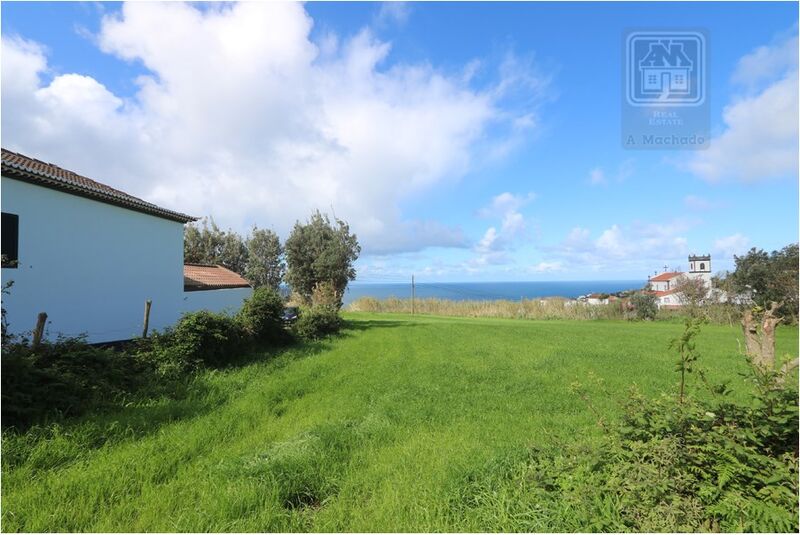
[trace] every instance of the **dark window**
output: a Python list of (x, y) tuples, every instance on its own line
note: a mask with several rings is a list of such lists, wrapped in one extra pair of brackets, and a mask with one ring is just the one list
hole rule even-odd
[(705, 269), (705, 265), (704, 263), (700, 263), (700, 271), (704, 271)]
[(2, 213), (2, 219), (0, 222), (2, 228), (0, 232), (2, 239), (2, 268), (13, 268), (17, 267), (18, 261), (19, 222), (19, 216), (15, 214)]

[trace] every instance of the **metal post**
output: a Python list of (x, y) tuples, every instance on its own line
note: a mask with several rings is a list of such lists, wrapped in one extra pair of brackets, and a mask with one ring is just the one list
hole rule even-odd
[(412, 279), (411, 283), (412, 295), (411, 303), (412, 307), (412, 315), (416, 314), (415, 313), (415, 283), (414, 276), (412, 273)]

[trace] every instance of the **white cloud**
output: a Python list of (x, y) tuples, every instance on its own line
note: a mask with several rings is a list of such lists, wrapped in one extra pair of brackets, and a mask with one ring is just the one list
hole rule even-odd
[(76, 73), (55, 76), (50, 84), (42, 81), (48, 69), (44, 49), (33, 43), (3, 36), (2, 123), (5, 146), (74, 170), (151, 201), (196, 215), (212, 214), (221, 225), (243, 230), (255, 223), (286, 234), (295, 220), (305, 218), (316, 207), (349, 221), (367, 253), (419, 249), (430, 246), (465, 247), (462, 231), (435, 222), (408, 220), (399, 208), (437, 183), (457, 180), (519, 136), (520, 121), (536, 112), (531, 102), (518, 103), (514, 93), (526, 90), (533, 100), (544, 91), (534, 73), (499, 74), (495, 84), (477, 88), (458, 75), (450, 76), (428, 64), (389, 64), (392, 43), (380, 41), (366, 28), (351, 38), (328, 33), (318, 45), (309, 36), (313, 22), (299, 3), (244, 3), (195, 6), (175, 3), (125, 3), (120, 14), (104, 17), (97, 41), (104, 52), (142, 65), (151, 73), (136, 80), (138, 91), (132, 99), (119, 98), (95, 79)]
[(738, 233), (718, 239), (714, 241), (713, 249), (714, 253), (721, 255), (725, 259), (731, 259), (735, 255), (745, 253), (748, 249), (750, 241), (747, 237), (739, 233)]
[(509, 192), (504, 192), (492, 198), (488, 206), (483, 208), (478, 212), (481, 217), (501, 217), (513, 212), (516, 212), (523, 207), (536, 199), (536, 194), (532, 192), (522, 195), (515, 195)]
[(410, 9), (407, 2), (389, 1), (381, 2), (377, 17), (379, 23), (383, 24), (392, 23), (403, 26), (407, 21), (410, 14)]
[(795, 35), (769, 47), (762, 47), (741, 59), (734, 75), (735, 82), (746, 85), (745, 94), (736, 98), (724, 108), (723, 117), (725, 128), (721, 135), (712, 139), (707, 150), (697, 152), (688, 162), (688, 169), (705, 180), (715, 181), (729, 178), (749, 182), (789, 176), (798, 176), (798, 87), (797, 36)]
[(763, 84), (770, 84), (776, 82), (776, 77), (783, 73), (797, 70), (798, 60), (798, 35), (787, 35), (768, 46), (760, 46), (740, 59), (732, 77), (732, 83), (743, 86), (747, 89), (754, 90)]
[(524, 216), (518, 211), (523, 207), (534, 200), (537, 196), (532, 192), (522, 195), (515, 195), (509, 192), (504, 192), (494, 197), (489, 204), (477, 212), (481, 217), (490, 218), (496, 218), (501, 220), (500, 231), (494, 226), (489, 227), (485, 232), (481, 240), (475, 245), (474, 250), (478, 255), (469, 263), (473, 265), (501, 264), (509, 261), (508, 251), (513, 245), (514, 241), (525, 233), (526, 228)]
[(563, 263), (558, 261), (554, 262), (547, 262), (543, 261), (535, 265), (530, 270), (535, 273), (552, 273), (564, 270)]
[(589, 176), (590, 184), (595, 185), (606, 185), (607, 182), (604, 171), (600, 167), (590, 170)]
[(593, 168), (589, 173), (589, 183), (592, 185), (600, 185), (605, 186), (612, 180), (616, 182), (623, 182), (632, 176), (635, 171), (634, 163), (634, 159), (626, 159), (619, 164), (616, 171), (612, 176), (608, 176), (601, 166)]
[(645, 274), (665, 262), (673, 264), (685, 262), (685, 257), (688, 253), (688, 240), (683, 234), (697, 222), (688, 220), (676, 220), (671, 222), (655, 224), (636, 223), (628, 226), (614, 224), (602, 231), (595, 239), (590, 230), (580, 227), (573, 228), (561, 243), (555, 246), (540, 248), (550, 256), (549, 262), (560, 262), (563, 269), (574, 267), (585, 268), (597, 271), (607, 271), (622, 265), (626, 271), (641, 269)]

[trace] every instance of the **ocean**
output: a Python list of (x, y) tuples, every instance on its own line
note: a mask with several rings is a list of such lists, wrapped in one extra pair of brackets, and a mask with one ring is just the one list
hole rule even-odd
[[(516, 300), (549, 297), (573, 298), (591, 293), (613, 293), (625, 290), (642, 288), (646, 281), (639, 280), (607, 281), (543, 281), (521, 282), (478, 282), (456, 283), (416, 283), (416, 298), (436, 298), (456, 300)], [(411, 283), (364, 283), (354, 282), (349, 284), (343, 299), (345, 305), (361, 297), (371, 297), (382, 299), (390, 297), (411, 298)]]

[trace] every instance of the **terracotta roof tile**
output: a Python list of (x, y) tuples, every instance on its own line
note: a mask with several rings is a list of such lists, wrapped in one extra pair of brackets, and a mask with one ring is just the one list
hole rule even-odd
[(653, 292), (656, 297), (660, 297), (680, 292), (679, 291), (678, 289), (671, 289), (669, 290), (661, 291), (657, 291)]
[(682, 272), (666, 272), (650, 278), (649, 281), (658, 282), (662, 282), (671, 280), (683, 274)]
[(186, 223), (197, 219), (182, 213), (163, 208), (96, 181), (59, 167), (6, 149), (2, 149), (2, 175), (99, 201), (179, 222)]
[(184, 291), (190, 291), (250, 287), (250, 283), (245, 279), (236, 273), (220, 265), (194, 264), (184, 264)]

